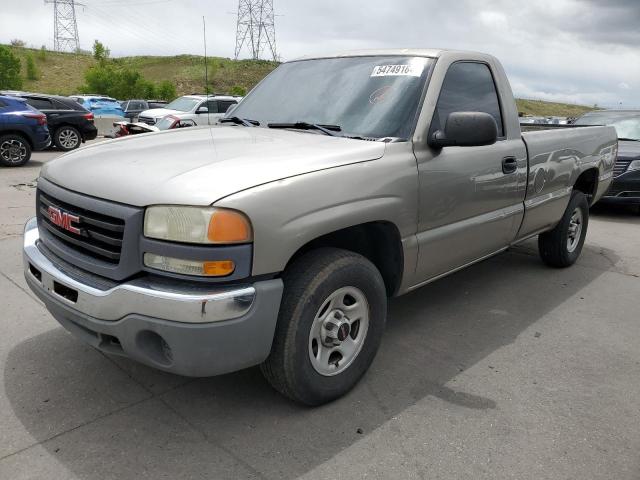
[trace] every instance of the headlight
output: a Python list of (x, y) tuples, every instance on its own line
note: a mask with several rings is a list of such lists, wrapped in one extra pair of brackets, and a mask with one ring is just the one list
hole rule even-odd
[(627, 170), (629, 171), (634, 170), (640, 170), (640, 160), (633, 160), (629, 165)]
[(188, 243), (211, 244), (225, 244), (246, 243), (252, 241), (252, 231), (250, 223), (246, 216), (239, 212), (234, 210), (209, 207), (158, 206), (153, 206), (146, 209), (144, 224), (144, 236), (164, 240)]

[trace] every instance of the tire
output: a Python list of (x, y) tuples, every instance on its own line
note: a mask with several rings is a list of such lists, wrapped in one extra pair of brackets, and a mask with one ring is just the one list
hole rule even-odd
[(54, 135), (54, 140), (55, 146), (59, 149), (63, 151), (70, 151), (75, 149), (79, 147), (82, 141), (82, 138), (79, 132), (76, 128), (71, 126), (66, 125), (57, 129)]
[(31, 147), (23, 136), (10, 134), (0, 136), (0, 165), (11, 167), (15, 167), (22, 166), (30, 160), (31, 154)]
[(580, 255), (587, 233), (589, 217), (589, 204), (584, 194), (579, 191), (573, 191), (568, 205), (562, 218), (556, 227), (552, 230), (539, 235), (538, 240), (539, 253), (542, 259), (547, 265), (558, 268), (565, 268), (574, 264)]
[[(381, 274), (373, 264), (363, 256), (349, 251), (332, 248), (321, 248), (305, 254), (286, 269), (283, 276), (284, 290), (272, 348), (269, 357), (260, 367), (264, 376), (277, 391), (297, 402), (311, 406), (319, 405), (333, 400), (345, 394), (353, 388), (370, 366), (378, 350), (386, 322), (387, 299), (385, 286)], [(326, 346), (322, 338), (339, 344)]]

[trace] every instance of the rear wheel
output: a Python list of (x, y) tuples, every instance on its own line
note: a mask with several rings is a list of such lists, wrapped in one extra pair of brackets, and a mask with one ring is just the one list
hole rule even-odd
[(29, 144), (26, 139), (18, 135), (4, 135), (0, 137), (0, 164), (4, 166), (13, 167), (21, 166), (28, 162), (31, 156), (31, 149)]
[(586, 236), (589, 217), (589, 206), (585, 195), (579, 191), (574, 191), (562, 218), (556, 227), (552, 230), (539, 235), (538, 242), (540, 256), (546, 264), (559, 268), (571, 266), (579, 258)]
[(330, 248), (323, 248), (311, 252), (301, 257), (286, 270), (283, 277), (285, 287), (271, 354), (262, 366), (262, 372), (274, 388), (295, 401), (309, 405), (319, 405), (340, 397), (352, 389), (369, 367), (379, 347), (386, 319), (386, 291), (382, 277), (374, 265), (363, 256), (348, 251)]
[(54, 137), (54, 142), (57, 148), (63, 151), (69, 151), (75, 149), (79, 147), (81, 143), (81, 136), (79, 132), (76, 128), (69, 126), (62, 126), (55, 132)]

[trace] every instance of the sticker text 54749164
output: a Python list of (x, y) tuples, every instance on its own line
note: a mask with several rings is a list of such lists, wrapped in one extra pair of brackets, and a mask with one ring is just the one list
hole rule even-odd
[(397, 65), (379, 65), (374, 67), (371, 77), (394, 76), (409, 76), (420, 77), (422, 73), (423, 69), (423, 65), (412, 63), (413, 64)]

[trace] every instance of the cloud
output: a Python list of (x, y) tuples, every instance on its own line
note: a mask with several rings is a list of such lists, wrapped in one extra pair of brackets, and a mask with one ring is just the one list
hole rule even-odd
[[(302, 2), (298, 0), (274, 0), (278, 50), (285, 60), (309, 54), (365, 48), (398, 47), (429, 47), (479, 50), (495, 55), (502, 61), (518, 95), (603, 105), (640, 105), (640, 0), (540, 0), (515, 2), (511, 0), (457, 0), (444, 3), (440, 0), (324, 0), (320, 2)], [(108, 45), (115, 56), (138, 54), (156, 55), (203, 54), (202, 15), (206, 16), (208, 54), (230, 57), (234, 54), (237, 0), (93, 0), (84, 0), (77, 13), (81, 44), (88, 49), (96, 38)], [(23, 0), (19, 2), (3, 2), (0, 18), (0, 42), (21, 38), (31, 44), (52, 46), (53, 26), (52, 5), (44, 5), (42, 0)], [(28, 10), (30, 29), (23, 29), (25, 14)]]

